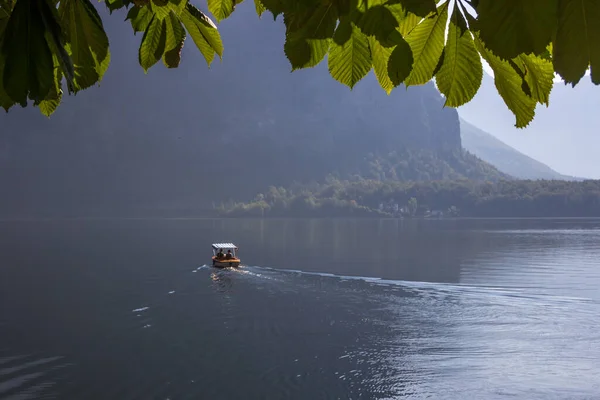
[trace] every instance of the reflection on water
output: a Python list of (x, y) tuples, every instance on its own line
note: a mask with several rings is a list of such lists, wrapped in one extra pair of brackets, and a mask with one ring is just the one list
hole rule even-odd
[[(466, 398), (587, 399), (600, 397), (600, 321), (600, 223), (592, 221), (548, 221), (248, 220), (106, 221), (3, 223), (0, 227), (0, 399), (53, 398), (57, 399), (312, 398), (416, 398), (461, 399)], [(219, 269), (207, 267), (212, 241), (230, 240), (239, 245), (244, 269)]]
[(52, 393), (53, 387), (58, 379), (64, 379), (63, 369), (71, 366), (67, 363), (64, 363), (63, 357), (58, 356), (41, 358), (31, 355), (27, 355), (5, 356), (3, 353), (9, 354), (6, 350), (0, 351), (0, 398), (7, 399), (35, 399), (44, 394)]
[(211, 272), (210, 276), (215, 285), (220, 292), (227, 292), (232, 286), (232, 280), (226, 272), (222, 271), (216, 272)]

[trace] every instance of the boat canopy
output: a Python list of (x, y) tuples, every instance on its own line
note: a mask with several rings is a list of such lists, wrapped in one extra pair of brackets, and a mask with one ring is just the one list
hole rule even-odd
[(219, 249), (233, 249), (237, 250), (239, 248), (232, 243), (214, 243), (213, 245), (212, 243), (212, 248), (216, 250)]

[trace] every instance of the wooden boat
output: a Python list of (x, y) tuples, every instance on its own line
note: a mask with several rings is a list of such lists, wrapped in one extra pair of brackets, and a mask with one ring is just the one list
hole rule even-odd
[(218, 268), (235, 267), (239, 267), (241, 261), (237, 255), (238, 247), (231, 243), (216, 243), (212, 245), (212, 249), (213, 253), (212, 260), (212, 266)]

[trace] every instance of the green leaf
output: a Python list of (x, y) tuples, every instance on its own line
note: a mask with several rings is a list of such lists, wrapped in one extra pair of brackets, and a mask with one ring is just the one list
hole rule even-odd
[(331, 41), (331, 39), (294, 39), (287, 37), (284, 47), (284, 51), (292, 66), (292, 70), (294, 70), (313, 67), (317, 65), (323, 60), (329, 49)]
[(148, 69), (161, 59), (165, 51), (167, 32), (167, 24), (165, 19), (162, 19), (155, 15), (150, 24), (145, 32), (139, 48), (139, 63), (147, 74)]
[(101, 80), (110, 63), (109, 42), (103, 27), (102, 21), (93, 5), (87, 0), (61, 0), (59, 7), (60, 18), (68, 41), (75, 71), (75, 81), (77, 90), (88, 88)]
[(287, 14), (285, 19), (287, 31), (287, 35), (294, 39), (327, 39), (332, 38), (336, 27), (338, 16), (336, 10), (332, 3), (326, 3), (305, 12)]
[(51, 88), (53, 80), (53, 65), (52, 54), (46, 41), (43, 22), (39, 8), (38, 0), (19, 0), (15, 5), (4, 31), (1, 52), (5, 61), (2, 79), (5, 93), (14, 101), (26, 107), (28, 97), (35, 101), (41, 101), (47, 96)]
[(471, 33), (466, 28), (466, 24), (459, 10), (455, 7), (449, 26), (447, 43), (444, 53), (444, 58), (439, 70), (436, 75), (436, 81), (438, 89), (446, 98), (445, 106), (458, 107), (472, 100), (481, 85), (483, 75), (483, 71), (480, 56), (475, 47)]
[(553, 52), (553, 45), (551, 42), (547, 47), (546, 51), (538, 55), (541, 57), (546, 60), (551, 61), (553, 60), (552, 54)]
[(493, 53), (503, 59), (511, 59), (521, 54), (540, 54), (545, 50), (557, 25), (557, 16), (558, 0), (480, 0), (477, 8), (478, 18), (477, 27), (480, 33), (480, 38)]
[(397, 86), (404, 82), (410, 74), (413, 68), (413, 62), (414, 62), (412, 50), (408, 43), (405, 41), (401, 41), (393, 50), (390, 56), (387, 67), (389, 76), (394, 86)]
[(533, 99), (541, 104), (549, 105), (549, 99), (551, 91), (553, 87), (554, 69), (551, 61), (545, 59), (534, 55), (521, 55), (513, 61), (518, 64), (521, 70), (524, 74), (524, 79), (530, 92), (529, 94)]
[(107, 45), (106, 50), (106, 55), (102, 61), (98, 63), (98, 59), (96, 56), (95, 58), (97, 66), (96, 68), (99, 75), (100, 80), (101, 80), (108, 69), (111, 59), (109, 50)]
[(62, 99), (62, 91), (55, 96), (49, 97), (44, 100), (40, 102), (39, 106), (41, 113), (47, 117), (49, 117), (56, 111), (60, 104)]
[(304, 66), (310, 62), (311, 56), (311, 50), (309, 45), (307, 41), (302, 39), (298, 40), (294, 40), (287, 37), (284, 46), (284, 52), (292, 67), (292, 71), (298, 69), (304, 68)]
[(115, 10), (123, 8), (125, 5), (123, 1), (124, 0), (105, 0), (105, 3), (111, 15), (114, 10)]
[(422, 20), (422, 18), (415, 15), (416, 14), (409, 13), (404, 16), (404, 18), (399, 21), (399, 26), (398, 30), (402, 35), (403, 37), (407, 37), (412, 31)]
[(436, 14), (434, 14), (424, 20), (417, 26), (413, 29), (406, 39), (411, 48), (414, 59), (413, 70), (405, 81), (405, 86), (416, 85), (421, 85), (427, 83), (432, 79), (434, 71), (437, 65), (444, 48), (445, 28), (448, 17), (448, 3), (445, 3)]
[[(16, 102), (10, 98), (6, 92), (4, 88), (3, 81), (3, 74), (5, 61), (4, 57), (0, 51), (0, 107), (4, 108), (7, 112)], [(0, 44), (1, 46), (1, 39)]]
[(436, 0), (390, 0), (387, 4), (401, 4), (406, 11), (422, 18), (427, 16), (431, 13), (436, 11)]
[(326, 3), (314, 8), (286, 14), (283, 21), (286, 25), (286, 41), (284, 47), (284, 51), (292, 66), (292, 70), (303, 68), (313, 67), (319, 64), (323, 59), (327, 53), (333, 35), (336, 27), (337, 19), (336, 7), (331, 3)]
[(149, 7), (144, 6), (144, 7), (135, 6), (130, 9), (127, 15), (126, 20), (130, 20), (134, 33), (141, 32), (145, 32), (147, 28), (154, 16), (152, 12)]
[(264, 5), (261, 1), (262, 0), (254, 0), (256, 12), (259, 17), (261, 17), (264, 12), (266, 11), (266, 7)]
[[(9, 18), (14, 5), (14, 2), (11, 0), (0, 0), (0, 24), (1, 26), (3, 20), (8, 20), (8, 17)], [(0, 27), (0, 31), (1, 33), (1, 29)]]
[(494, 73), (494, 79), (496, 88), (506, 104), (516, 117), (516, 127), (521, 128), (525, 127), (533, 120), (535, 113), (536, 101), (531, 97), (524, 93), (521, 87), (523, 80), (510, 64), (510, 63), (498, 57), (488, 50), (478, 38), (475, 38), (475, 46), (483, 58), (488, 62)]
[(347, 24), (350, 24), (351, 34), (349, 39), (342, 45), (337, 44), (334, 40), (331, 44), (328, 60), (329, 71), (332, 77), (341, 83), (353, 88), (357, 82), (361, 80), (370, 70), (372, 66), (372, 62), (368, 38), (362, 33), (358, 27), (348, 21)]
[(188, 0), (168, 0), (168, 8), (178, 17), (180, 16), (182, 12), (184, 12), (188, 2)]
[(60, 62), (55, 55), (54, 60), (55, 67), (54, 68), (54, 77), (53, 84), (49, 93), (44, 100), (40, 101), (38, 105), (42, 114), (48, 117), (54, 113), (60, 104), (62, 97), (63, 91), (62, 93), (61, 85), (62, 75)]
[[(3, 37), (5, 27), (7, 22), (10, 15), (7, 11), (5, 14), (0, 13), (0, 107), (4, 108), (7, 112), (15, 103), (8, 95), (5, 91), (3, 83), (3, 74), (5, 59), (1, 51), (2, 47)], [(6, 0), (0, 0), (1, 2)], [(11, 7), (12, 10), (12, 4)]]
[(473, 7), (476, 11), (479, 5), (479, 0), (466, 0), (471, 6), (472, 7)]
[(358, 17), (355, 20), (356, 25), (360, 28), (362, 32), (368, 36), (375, 36), (380, 42), (384, 41), (395, 31), (399, 24), (396, 18), (389, 8), (382, 5), (378, 5), (371, 7), (364, 13), (358, 13)]
[(332, 41), (332, 39), (308, 39), (307, 41), (311, 50), (311, 57), (308, 63), (303, 67), (306, 68), (313, 67), (317, 65), (324, 59), (328, 52)]
[(437, 65), (433, 73), (433, 77), (434, 75), (435, 77), (441, 68), (444, 62), (446, 50), (446, 48), (443, 49), (445, 50), (443, 50)]
[(218, 22), (230, 16), (233, 11), (234, 7), (234, 0), (207, 0), (208, 7), (209, 13), (210, 11)]
[(205, 14), (189, 3), (188, 3), (185, 10), (181, 15), (181, 20), (196, 45), (205, 58), (209, 67), (213, 60), (215, 52), (221, 59), (223, 51), (223, 45), (218, 30), (214, 24)]
[(351, 21), (348, 17), (341, 17), (338, 25), (334, 33), (333, 40), (337, 45), (341, 46), (345, 44), (346, 42), (350, 40), (353, 31), (353, 27)]
[(423, 18), (416, 15), (407, 11), (400, 3), (395, 4), (387, 4), (386, 6), (392, 13), (398, 22), (398, 26), (397, 30), (405, 37), (421, 22)]
[(284, 5), (284, 0), (260, 0), (265, 9), (271, 12), (275, 21), (276, 17), (289, 9)]
[(39, 3), (40, 9), (40, 13), (44, 24), (46, 40), (52, 53), (56, 56), (56, 60), (62, 71), (61, 78), (63, 74), (67, 81), (68, 89), (70, 93), (75, 91), (75, 73), (73, 64), (70, 56), (65, 47), (66, 41), (61, 27), (58, 22), (58, 13), (55, 7), (48, 4), (46, 0)]
[[(526, 70), (523, 64), (516, 58), (515, 59), (507, 60), (508, 63), (521, 78), (522, 80), (521, 84), (521, 88), (526, 95), (530, 97), (532, 97), (531, 90), (525, 78)], [(514, 61), (517, 60), (517, 62)]]
[(149, 0), (148, 6), (154, 15), (154, 18), (164, 19), (168, 18), (171, 9), (170, 5), (169, 0)]
[(341, 16), (348, 16), (356, 11), (358, 7), (359, 0), (332, 0), (337, 10), (338, 15)]
[(559, 0), (558, 25), (553, 45), (553, 61), (555, 71), (562, 77), (565, 82), (575, 86), (584, 75), (589, 65), (591, 65), (591, 79), (594, 84), (600, 84), (600, 3), (596, 0)]
[(388, 72), (388, 62), (393, 49), (391, 48), (382, 46), (374, 37), (370, 37), (369, 42), (372, 58), (374, 73), (380, 85), (386, 92), (389, 95), (395, 86), (390, 79)]
[(0, 0), (0, 9), (5, 9), (9, 11), (12, 11), (13, 5), (14, 7), (15, 0)]
[(181, 59), (181, 53), (186, 37), (186, 32), (179, 19), (174, 12), (171, 12), (169, 19), (166, 20), (166, 36), (165, 51), (163, 57), (163, 63), (169, 68), (175, 68), (179, 66)]

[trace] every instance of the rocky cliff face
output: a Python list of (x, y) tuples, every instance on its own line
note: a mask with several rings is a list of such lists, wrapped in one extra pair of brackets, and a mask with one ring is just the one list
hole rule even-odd
[[(33, 108), (11, 110), (9, 114), (0, 116), (0, 182), (4, 189), (0, 207), (3, 214), (57, 213), (62, 214), (129, 212), (141, 208), (168, 208), (192, 210), (211, 206), (212, 201), (227, 198), (246, 198), (269, 185), (286, 185), (294, 181), (322, 180), (329, 172), (344, 177), (353, 175), (399, 179), (440, 179), (454, 177), (484, 179), (498, 177), (498, 172), (475, 159), (465, 158), (461, 148), (459, 120), (455, 110), (442, 107), (443, 101), (432, 84), (421, 87), (398, 88), (388, 97), (370, 75), (351, 91), (328, 77), (326, 62), (316, 68), (292, 73), (283, 53), (283, 26), (266, 18), (258, 19), (245, 2), (231, 19), (224, 22), (221, 29), (226, 49), (223, 62), (216, 61), (209, 71), (191, 41), (185, 44), (182, 67), (174, 71), (156, 65), (146, 76), (137, 64), (137, 49), (141, 36), (133, 36), (129, 24), (121, 21), (125, 15), (103, 13), (111, 42), (112, 64), (101, 86), (65, 99), (57, 113), (48, 120)], [(386, 170), (373, 172), (374, 160)]]

